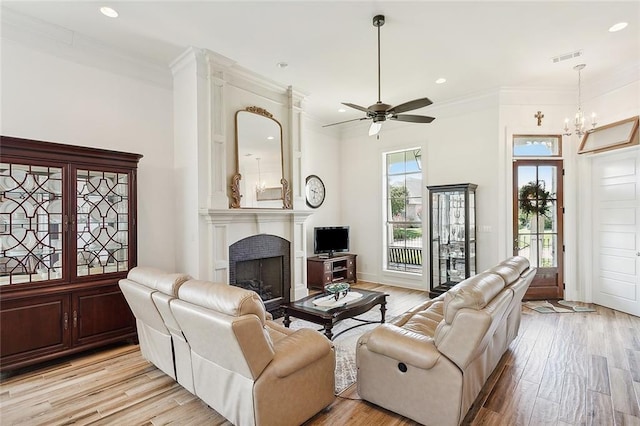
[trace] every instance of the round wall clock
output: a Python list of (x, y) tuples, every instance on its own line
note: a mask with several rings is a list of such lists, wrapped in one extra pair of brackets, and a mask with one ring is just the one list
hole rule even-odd
[(306, 195), (306, 201), (307, 205), (313, 208), (317, 208), (324, 202), (325, 196), (325, 187), (323, 182), (318, 176), (314, 175), (309, 175), (306, 179), (305, 191)]

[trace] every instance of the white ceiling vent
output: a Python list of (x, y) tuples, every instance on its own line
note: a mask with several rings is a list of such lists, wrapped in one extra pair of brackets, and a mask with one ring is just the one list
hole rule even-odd
[(577, 51), (560, 55), (552, 58), (552, 62), (555, 63), (561, 62), (567, 60), (579, 57), (583, 55), (582, 49)]

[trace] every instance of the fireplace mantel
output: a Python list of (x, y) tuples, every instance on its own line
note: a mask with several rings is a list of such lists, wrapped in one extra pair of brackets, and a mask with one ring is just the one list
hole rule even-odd
[(307, 210), (273, 209), (201, 209), (200, 214), (208, 217), (209, 223), (252, 223), (289, 221), (292, 219), (295, 221), (304, 221), (314, 212)]

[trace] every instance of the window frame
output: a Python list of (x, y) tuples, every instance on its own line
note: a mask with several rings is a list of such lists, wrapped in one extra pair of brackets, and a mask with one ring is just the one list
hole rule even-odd
[[(556, 134), (513, 134), (511, 140), (511, 153), (513, 158), (535, 158), (539, 157), (544, 158), (562, 158), (562, 135)], [(526, 139), (524, 138), (539, 139), (556, 139), (558, 146), (558, 154), (546, 154), (516, 155), (514, 151), (515, 149), (515, 143), (516, 139)]]
[[(424, 213), (429, 213), (425, 208), (425, 194), (423, 162), (422, 157), (423, 148), (419, 146), (382, 151), (382, 191), (383, 197), (382, 210), (382, 231), (383, 235), (382, 260), (382, 273), (407, 275), (418, 278), (424, 276), (425, 261), (424, 256), (425, 251), (424, 247), (425, 221)], [(390, 218), (392, 211), (390, 203), (390, 177), (404, 177), (404, 188), (407, 188), (406, 181), (406, 176), (420, 174), (419, 194), (406, 193), (405, 198), (407, 200), (419, 198), (421, 209), (417, 220), (408, 220), (405, 208), (402, 220), (395, 221)], [(389, 256), (391, 248), (407, 248), (406, 241), (403, 247), (394, 247), (390, 239), (393, 225), (399, 225), (406, 229), (413, 229), (408, 227), (418, 225), (420, 230), (420, 253), (404, 254), (414, 260), (419, 256), (420, 263), (411, 268), (407, 268), (408, 262), (403, 269), (396, 269), (390, 268)], [(389, 173), (389, 156), (400, 153), (405, 156), (404, 161), (405, 165), (412, 157), (406, 158), (407, 153), (413, 154), (417, 169), (405, 169), (400, 173)]]

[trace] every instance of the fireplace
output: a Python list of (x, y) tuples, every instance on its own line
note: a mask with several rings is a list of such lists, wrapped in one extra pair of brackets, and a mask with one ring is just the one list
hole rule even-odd
[(290, 242), (275, 235), (260, 234), (245, 238), (231, 245), (229, 249), (229, 284), (254, 291), (259, 295), (264, 302), (267, 311), (277, 315), (280, 305), (290, 301), (291, 276), (290, 257)]

